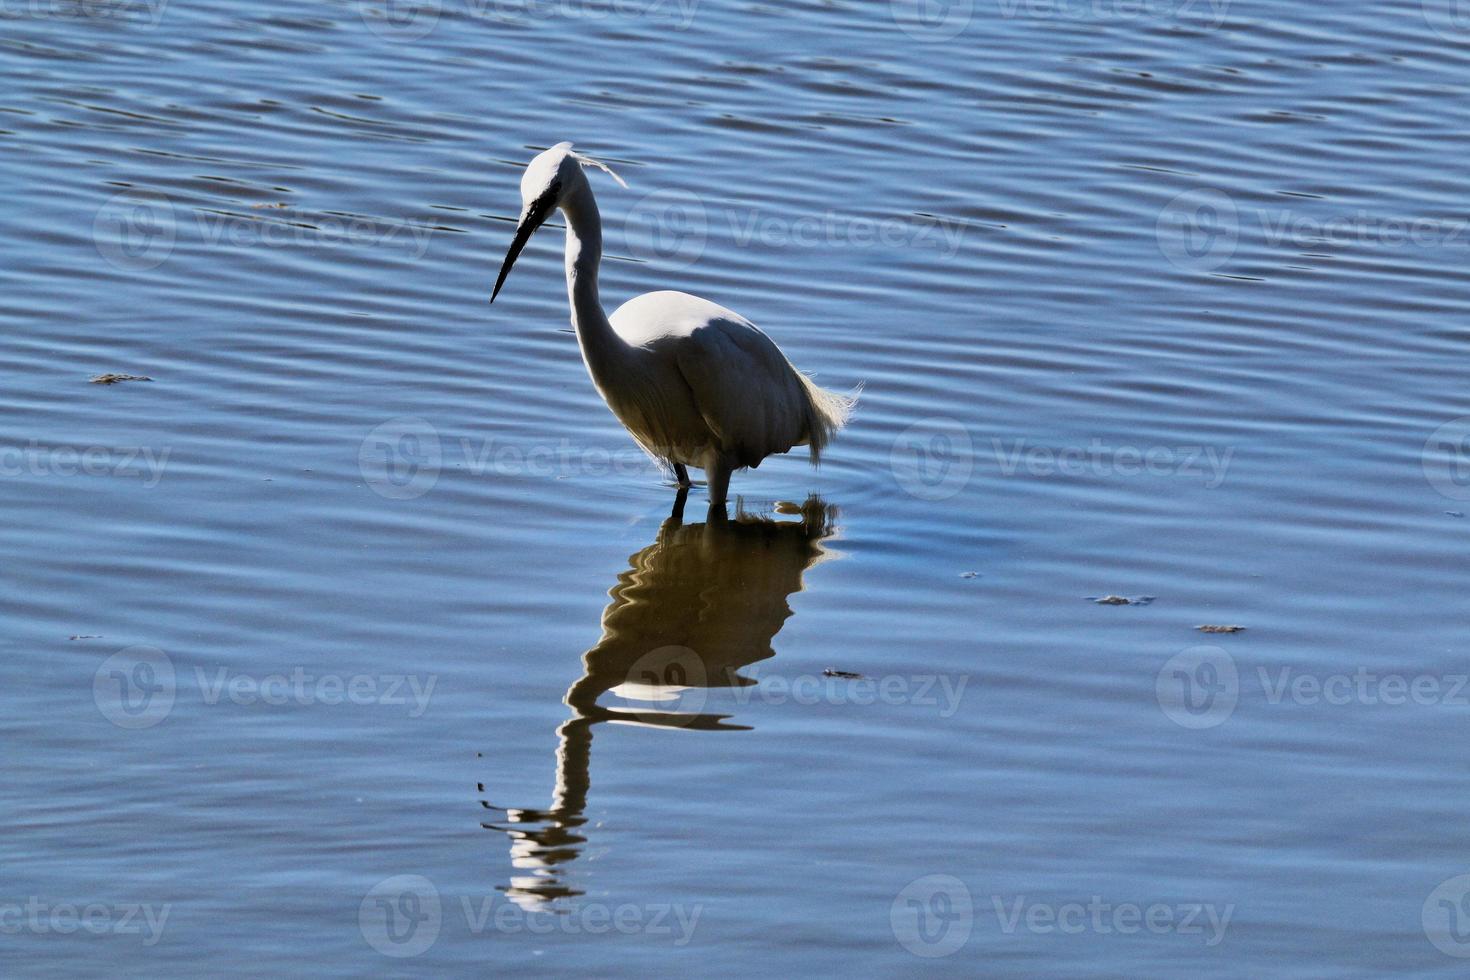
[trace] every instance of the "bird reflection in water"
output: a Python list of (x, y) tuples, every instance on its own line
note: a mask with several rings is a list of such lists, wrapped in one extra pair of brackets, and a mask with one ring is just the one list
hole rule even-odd
[[(565, 867), (582, 848), (594, 726), (606, 721), (666, 729), (741, 730), (749, 727), (729, 722), (730, 716), (703, 711), (712, 691), (751, 686), (757, 681), (739, 675), (739, 669), (774, 656), (772, 641), (792, 612), (787, 598), (803, 588), (803, 573), (828, 553), (821, 543), (833, 533), (837, 510), (813, 495), (801, 507), (783, 506), (787, 519), (753, 516), (737, 510), (735, 518), (688, 525), (682, 522), (683, 493), (671, 517), (663, 523), (654, 542), (630, 558), (630, 567), (620, 574), (603, 617), (601, 641), (583, 656), (583, 675), (570, 686), (564, 700), (574, 714), (558, 729), (555, 794), (549, 809), (502, 809), (483, 799), (482, 805), (504, 816), (481, 825), (510, 835), (513, 866), (520, 872), (501, 890), (526, 910), (543, 910), (583, 893), (566, 881)], [(624, 703), (603, 704), (604, 697)]]

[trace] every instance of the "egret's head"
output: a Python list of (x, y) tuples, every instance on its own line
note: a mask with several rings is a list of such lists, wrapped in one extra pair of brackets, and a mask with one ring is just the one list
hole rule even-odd
[(490, 301), (497, 296), (514, 263), (531, 236), (572, 192), (586, 184), (586, 177), (581, 168), (585, 165), (597, 167), (607, 172), (623, 187), (627, 185), (605, 165), (574, 151), (572, 142), (561, 142), (538, 154), (528, 164), (520, 182), (522, 209), (513, 241), (504, 261)]

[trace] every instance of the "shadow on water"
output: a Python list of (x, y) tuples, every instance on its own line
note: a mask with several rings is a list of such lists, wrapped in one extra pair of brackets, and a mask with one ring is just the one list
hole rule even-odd
[(591, 750), (595, 725), (610, 722), (658, 728), (715, 731), (747, 730), (724, 715), (703, 711), (711, 690), (750, 687), (757, 682), (738, 673), (742, 668), (774, 656), (773, 640), (792, 613), (788, 596), (802, 589), (804, 572), (828, 553), (821, 543), (834, 532), (837, 509), (812, 496), (787, 521), (737, 511), (734, 518), (687, 525), (682, 519), (682, 505), (663, 523), (654, 542), (630, 557), (630, 567), (620, 574), (603, 617), (601, 641), (583, 656), (583, 674), (569, 688), (564, 699), (574, 715), (559, 727), (554, 799), (549, 809), (503, 809), (504, 818), (481, 826), (509, 834), (513, 866), (520, 872), (501, 890), (525, 909), (539, 909), (583, 893), (567, 882), (565, 865), (577, 857), (586, 840), (581, 831), (591, 780)]

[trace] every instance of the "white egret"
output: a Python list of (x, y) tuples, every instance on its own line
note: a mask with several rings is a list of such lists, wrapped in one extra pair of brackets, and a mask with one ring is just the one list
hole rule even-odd
[(731, 473), (798, 446), (808, 446), (812, 465), (845, 422), (855, 399), (820, 388), (794, 367), (774, 342), (746, 318), (709, 301), (678, 291), (655, 291), (631, 299), (607, 317), (598, 298), (598, 267), (602, 256), (601, 218), (583, 164), (598, 167), (626, 186), (607, 166), (573, 151), (572, 143), (562, 142), (535, 156), (528, 165), (519, 184), (524, 208), (490, 300), (497, 296), (519, 254), (535, 230), (559, 207), (566, 219), (565, 270), (572, 322), (590, 379), (609, 407), (644, 450), (673, 468), (682, 490), (690, 485), (686, 466), (698, 467), (706, 473), (711, 508), (724, 508)]

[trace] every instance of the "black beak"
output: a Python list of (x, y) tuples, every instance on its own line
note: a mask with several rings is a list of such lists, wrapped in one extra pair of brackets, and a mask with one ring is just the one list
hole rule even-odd
[(513, 241), (504, 261), (491, 297), (492, 304), (502, 287), (512, 267), (531, 236), (545, 221), (556, 208), (560, 187), (555, 181), (542, 196), (524, 209), (519, 221)]
[(528, 210), (522, 217), (518, 224), (512, 244), (505, 258), (492, 294), (491, 303), (496, 298), (516, 260), (534, 232), (541, 222), (533, 210)]

